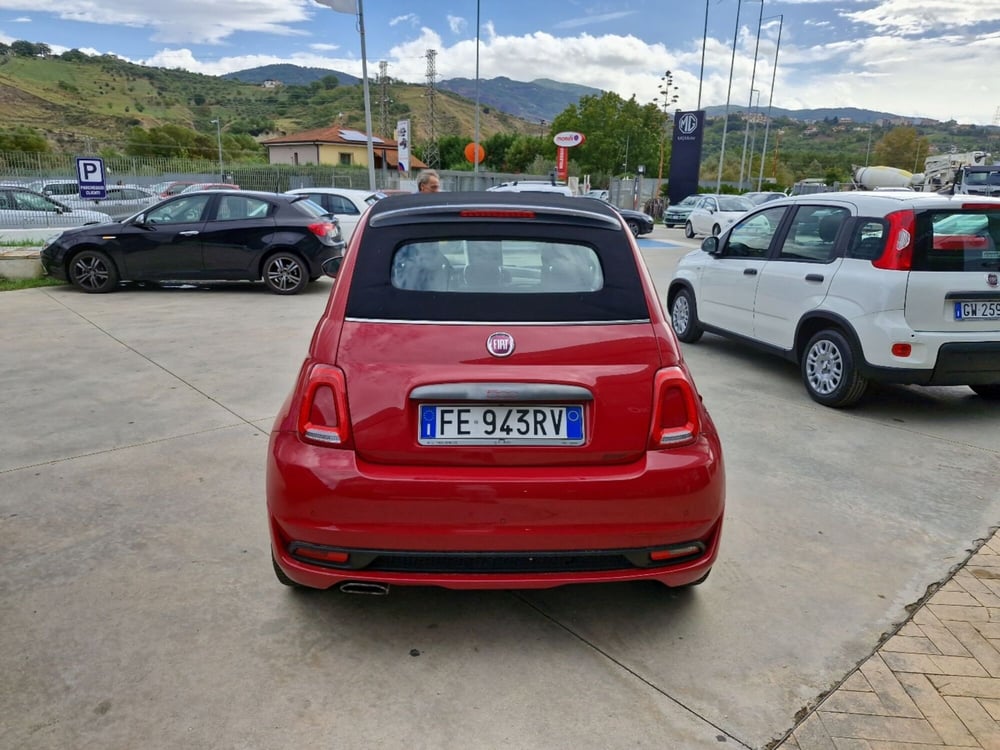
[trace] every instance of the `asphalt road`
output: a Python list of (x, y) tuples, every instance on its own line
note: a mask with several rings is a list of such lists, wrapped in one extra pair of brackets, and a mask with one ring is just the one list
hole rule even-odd
[[(60, 287), (0, 293), (2, 418), (0, 436), (0, 747), (40, 749), (353, 748), (762, 748), (789, 731), (798, 714), (866, 658), (932, 583), (941, 580), (997, 522), (999, 505), (1000, 411), (963, 388), (880, 388), (853, 411), (831, 411), (808, 400), (795, 366), (710, 335), (683, 349), (723, 437), (728, 474), (728, 507), (720, 560), (705, 586), (677, 594), (652, 584), (571, 587), (535, 592), (467, 592), (395, 587), (387, 598), (289, 590), (275, 582), (270, 565), (263, 492), (267, 433), (294, 377), (330, 286), (324, 280), (299, 297), (276, 297), (257, 286), (136, 288), (96, 297)], [(650, 270), (663, 289), (685, 243), (681, 229), (658, 229), (643, 245)]]

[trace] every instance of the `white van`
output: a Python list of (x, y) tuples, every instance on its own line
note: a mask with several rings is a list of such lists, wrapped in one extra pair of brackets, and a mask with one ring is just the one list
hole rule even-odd
[(555, 193), (571, 197), (575, 194), (568, 186), (555, 184), (545, 181), (536, 181), (525, 180), (519, 181), (505, 182), (491, 187), (487, 189), (488, 191), (499, 192), (532, 192)]

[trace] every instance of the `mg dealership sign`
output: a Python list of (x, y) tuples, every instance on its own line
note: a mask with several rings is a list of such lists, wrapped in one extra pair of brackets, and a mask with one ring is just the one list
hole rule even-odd
[(562, 180), (566, 180), (568, 176), (568, 149), (582, 144), (585, 140), (585, 136), (581, 133), (573, 131), (564, 131), (555, 135), (553, 140), (557, 147), (556, 169), (558, 179)]
[(704, 110), (677, 112), (674, 122), (669, 178), (669, 202), (674, 205), (687, 196), (698, 192), (705, 114)]

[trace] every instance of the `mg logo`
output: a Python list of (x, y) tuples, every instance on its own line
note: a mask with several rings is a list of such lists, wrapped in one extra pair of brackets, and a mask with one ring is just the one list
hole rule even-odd
[(689, 135), (695, 132), (698, 127), (698, 119), (696, 115), (691, 113), (687, 113), (682, 115), (678, 121), (678, 128), (681, 133), (685, 135)]
[(994, 273), (989, 273), (987, 276), (987, 281), (988, 285), (993, 287), (997, 287), (1000, 282), (998, 279), (998, 275)]
[(502, 332), (498, 332), (490, 335), (487, 340), (486, 347), (489, 353), (496, 357), (505, 357), (509, 356), (514, 352), (515, 344), (513, 337), (508, 333)]

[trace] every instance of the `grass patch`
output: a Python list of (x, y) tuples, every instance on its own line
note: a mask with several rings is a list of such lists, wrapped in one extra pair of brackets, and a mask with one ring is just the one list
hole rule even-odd
[(46, 277), (26, 279), (10, 279), (0, 278), (0, 292), (21, 290), (42, 287), (60, 286), (65, 284), (66, 282), (46, 276)]

